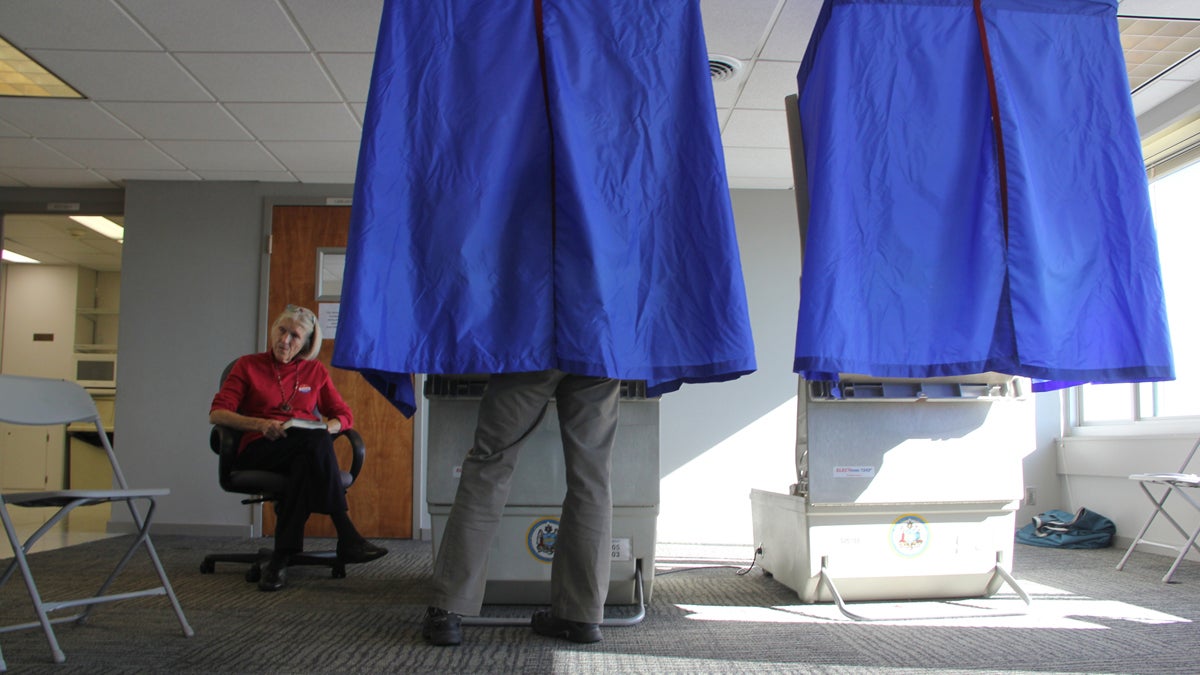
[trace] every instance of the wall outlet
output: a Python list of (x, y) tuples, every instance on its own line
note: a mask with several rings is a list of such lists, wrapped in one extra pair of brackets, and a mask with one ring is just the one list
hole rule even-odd
[(1025, 491), (1024, 504), (1027, 506), (1031, 506), (1036, 505), (1036, 489), (1032, 486), (1026, 486)]

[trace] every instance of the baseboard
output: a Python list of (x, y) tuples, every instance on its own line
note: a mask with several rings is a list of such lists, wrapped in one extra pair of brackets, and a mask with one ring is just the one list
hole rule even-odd
[[(151, 535), (180, 535), (202, 537), (227, 537), (246, 538), (254, 536), (252, 525), (229, 525), (170, 523), (155, 522), (151, 527)], [(129, 521), (119, 522), (110, 520), (107, 524), (106, 531), (111, 534), (131, 534), (136, 532), (136, 528)]]

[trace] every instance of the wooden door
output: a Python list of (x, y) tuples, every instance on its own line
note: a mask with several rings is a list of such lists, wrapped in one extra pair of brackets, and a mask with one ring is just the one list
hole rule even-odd
[[(347, 493), (350, 516), (361, 533), (366, 537), (412, 538), (413, 432), (411, 419), (406, 418), (356, 372), (330, 367), (335, 337), (326, 335), (319, 358), (330, 370), (334, 384), (352, 410), (355, 428), (364, 439), (366, 457), (361, 474)], [(318, 313), (317, 290), (317, 249), (324, 247), (346, 247), (351, 207), (331, 206), (278, 206), (273, 208), (268, 301), (268, 317), (272, 322), (288, 304), (301, 304)], [(315, 513), (308, 522), (306, 535), (329, 537), (336, 536), (329, 518)], [(264, 509), (264, 533), (273, 532), (274, 516), (270, 509)], [(349, 453), (338, 450), (343, 469), (349, 466)]]

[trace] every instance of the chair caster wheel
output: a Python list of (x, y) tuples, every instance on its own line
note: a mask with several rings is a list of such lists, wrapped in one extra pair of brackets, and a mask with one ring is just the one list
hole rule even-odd
[(331, 577), (337, 579), (346, 578), (346, 570), (344, 565), (337, 565), (331, 568)]
[(261, 567), (255, 564), (248, 569), (245, 575), (245, 580), (250, 583), (257, 583), (261, 577)]
[(204, 560), (200, 566), (200, 574), (211, 574), (215, 572), (215, 562), (207, 560)]

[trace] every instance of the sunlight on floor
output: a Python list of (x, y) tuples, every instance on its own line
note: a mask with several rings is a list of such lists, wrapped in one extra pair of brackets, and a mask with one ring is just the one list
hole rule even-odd
[[(119, 535), (107, 533), (106, 526), (111, 510), (109, 503), (78, 508), (70, 514), (42, 537), (34, 546), (31, 552), (47, 551)], [(23, 541), (46, 522), (56, 509), (46, 508), (25, 508), (10, 506), (9, 511), (19, 536)], [(0, 541), (0, 557), (12, 558), (12, 548), (6, 537)]]
[[(1187, 619), (1121, 602), (1095, 599), (1021, 579), (1021, 584), (1034, 600), (1029, 607), (1015, 594), (1000, 593), (988, 598), (901, 602), (856, 602), (849, 605), (853, 613), (869, 618), (869, 624), (916, 626), (1015, 628), (1108, 629), (1104, 623), (1088, 621), (1089, 617), (1104, 621), (1120, 620), (1146, 624), (1188, 623)], [(761, 607), (706, 606), (678, 604), (680, 608), (691, 613), (690, 619), (701, 621), (756, 622), (767, 623), (863, 623), (845, 617), (833, 603)]]

